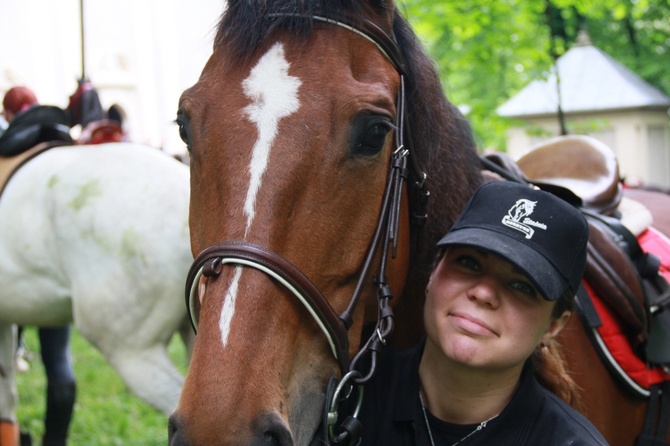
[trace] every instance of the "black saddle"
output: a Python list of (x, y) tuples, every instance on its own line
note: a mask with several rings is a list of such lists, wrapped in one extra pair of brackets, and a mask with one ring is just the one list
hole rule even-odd
[(69, 120), (66, 113), (60, 107), (45, 105), (38, 105), (30, 108), (16, 115), (0, 138), (0, 156), (8, 157), (19, 154), (33, 147), (42, 142), (59, 141), (67, 143), (75, 143), (69, 132)]

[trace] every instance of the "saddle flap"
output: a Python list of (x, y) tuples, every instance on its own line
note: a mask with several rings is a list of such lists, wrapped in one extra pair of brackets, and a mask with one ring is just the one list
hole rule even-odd
[(645, 293), (636, 268), (628, 256), (615, 241), (616, 237), (606, 225), (591, 217), (587, 217), (590, 232), (587, 253), (587, 263), (584, 277), (591, 286), (621, 320), (625, 327), (630, 341), (635, 348), (643, 346), (647, 339), (648, 327)]

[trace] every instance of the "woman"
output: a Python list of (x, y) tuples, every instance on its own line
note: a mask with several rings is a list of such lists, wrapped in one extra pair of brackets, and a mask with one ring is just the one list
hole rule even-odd
[(588, 226), (580, 212), (564, 201), (548, 193), (513, 182), (492, 182), (479, 187), (452, 229), (438, 244), (440, 251), (426, 291), (424, 318), (427, 337), (415, 348), (405, 351), (385, 349), (375, 377), (366, 387), (360, 417), (363, 424), (363, 445), (498, 445), (606, 445), (604, 438), (581, 414), (540, 384), (535, 376), (533, 357), (540, 359), (571, 316), (574, 298), (585, 268)]
[(7, 123), (10, 123), (17, 114), (39, 104), (35, 93), (27, 87), (23, 86), (17, 86), (9, 89), (5, 94), (3, 98), (3, 116)]

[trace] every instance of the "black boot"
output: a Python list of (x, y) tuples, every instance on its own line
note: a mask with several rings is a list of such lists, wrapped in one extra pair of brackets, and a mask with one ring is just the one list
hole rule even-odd
[(69, 427), (72, 416), (76, 394), (76, 385), (73, 381), (72, 383), (58, 383), (48, 384), (47, 389), (47, 400), (45, 422), (45, 431), (42, 446), (65, 446)]
[(20, 432), (20, 445), (23, 446), (31, 446), (33, 445), (31, 435), (27, 432)]

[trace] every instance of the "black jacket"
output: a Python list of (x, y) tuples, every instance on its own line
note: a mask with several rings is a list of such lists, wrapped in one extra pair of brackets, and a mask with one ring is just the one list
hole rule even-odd
[[(607, 445), (605, 439), (585, 417), (539, 384), (534, 375), (531, 366), (527, 365), (522, 373), (521, 382), (511, 401), (498, 417), (488, 423), (486, 427), (459, 444), (463, 446), (561, 446), (566, 445), (576, 446)], [(363, 404), (359, 417), (363, 425), (363, 436), (361, 446), (431, 446), (419, 397), (419, 383), (418, 368), (425, 341), (412, 349), (401, 351), (389, 347), (384, 350), (378, 363), (375, 377), (365, 386)], [(436, 445), (445, 444), (436, 437), (441, 434), (452, 437), (446, 440), (448, 445), (453, 444), (474, 430), (477, 426), (456, 426), (434, 419), (431, 428)]]

